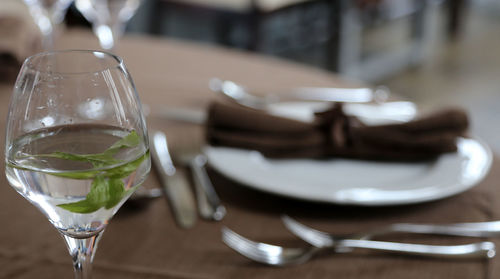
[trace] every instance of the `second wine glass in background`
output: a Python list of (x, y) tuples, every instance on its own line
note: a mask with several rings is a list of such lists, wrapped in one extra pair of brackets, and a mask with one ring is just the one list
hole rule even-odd
[(57, 27), (64, 19), (65, 14), (69, 6), (74, 0), (23, 0), (29, 8), (31, 14), (35, 22), (39, 28), (43, 35), (43, 40), (42, 45), (45, 50), (49, 50), (53, 48), (55, 37), (57, 33)]
[(117, 40), (122, 36), (125, 30), (126, 23), (131, 19), (143, 0), (76, 0), (75, 3), (77, 8), (88, 21), (92, 23), (93, 32), (95, 33), (99, 40), (100, 45), (103, 49), (112, 50), (116, 47)]

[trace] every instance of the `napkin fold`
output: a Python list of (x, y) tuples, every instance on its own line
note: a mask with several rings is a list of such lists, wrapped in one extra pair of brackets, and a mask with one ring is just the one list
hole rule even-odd
[(215, 146), (226, 146), (257, 150), (267, 157), (282, 158), (317, 158), (340, 157), (377, 160), (414, 161), (431, 159), (448, 152), (453, 152), (457, 150), (456, 140), (466, 132), (469, 123), (467, 115), (463, 110), (452, 108), (443, 110), (406, 123), (371, 126), (365, 125), (355, 117), (346, 115), (343, 110), (341, 104), (336, 104), (324, 112), (316, 113), (314, 121), (310, 123), (303, 122), (273, 115), (261, 110), (256, 110), (233, 104), (214, 102), (209, 106), (206, 133), (208, 142)]
[(0, 7), (0, 81), (9, 81), (14, 80), (24, 59), (31, 55), (41, 51), (42, 36), (40, 31), (34, 22), (29, 12), (28, 8), (24, 5), (22, 1), (12, 0), (2, 0)]

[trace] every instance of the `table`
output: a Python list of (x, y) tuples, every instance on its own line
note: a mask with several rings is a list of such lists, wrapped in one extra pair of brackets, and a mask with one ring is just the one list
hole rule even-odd
[[(490, 175), (478, 186), (467, 192), (444, 200), (409, 206), (365, 208), (308, 203), (265, 194), (237, 184), (212, 170), (210, 174), (221, 197), (228, 210), (228, 215), (220, 222), (199, 221), (194, 228), (187, 230), (179, 229), (172, 218), (166, 201), (160, 198), (141, 204), (129, 204), (123, 207), (110, 223), (99, 245), (94, 264), (95, 278), (332, 278), (494, 278), (500, 273), (499, 257), (492, 260), (439, 260), (359, 251), (354, 253), (317, 258), (303, 265), (284, 268), (273, 268), (254, 263), (236, 253), (221, 242), (221, 227), (226, 226), (252, 239), (285, 245), (298, 245), (302, 243), (286, 231), (278, 217), (285, 212), (316, 228), (343, 233), (354, 232), (380, 225), (400, 221), (438, 223), (500, 219), (500, 191), (495, 189), (500, 173), (500, 164), (494, 163)], [(355, 86), (355, 82), (341, 79), (330, 73), (270, 58), (232, 50), (148, 37), (127, 37), (119, 45), (118, 53), (123, 56), (134, 79), (143, 103), (202, 108), (215, 96), (207, 88), (208, 79), (215, 76), (236, 80), (259, 90), (277, 90), (299, 85), (322, 86)], [(0, 179), (0, 221), (2, 225), (0, 232), (0, 278), (72, 278), (71, 260), (59, 235), (46, 218), (11, 188), (3, 175)], [(70, 30), (61, 40), (60, 48), (95, 48), (98, 42), (86, 31)], [(149, 123), (166, 131), (170, 138), (187, 138), (189, 134), (201, 136), (201, 130), (156, 120)], [(401, 235), (390, 239), (437, 244), (463, 243), (474, 239)], [(6, 115), (12, 84), (0, 84), (0, 112)], [(155, 176), (152, 172), (144, 184), (150, 186), (159, 185)], [(5, 116), (0, 123), (5, 127)]]

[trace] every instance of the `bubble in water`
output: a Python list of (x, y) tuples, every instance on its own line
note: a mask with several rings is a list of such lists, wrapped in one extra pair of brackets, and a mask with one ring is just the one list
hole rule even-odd
[(41, 125), (44, 127), (48, 126), (52, 126), (55, 122), (55, 119), (51, 116), (47, 116), (43, 118), (40, 121)]

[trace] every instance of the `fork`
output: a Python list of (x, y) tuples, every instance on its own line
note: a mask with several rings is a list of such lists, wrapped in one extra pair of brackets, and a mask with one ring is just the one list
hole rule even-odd
[(284, 214), (281, 218), (287, 229), (300, 238), (312, 245), (318, 247), (331, 246), (337, 241), (344, 238), (363, 239), (370, 239), (376, 236), (391, 233), (407, 233), (430, 234), (436, 234), (454, 236), (483, 237), (492, 237), (500, 235), (500, 221), (468, 223), (457, 223), (445, 225), (398, 223), (363, 233), (340, 236), (320, 231), (307, 226)]
[(223, 80), (216, 78), (212, 78), (209, 82), (209, 88), (214, 92), (219, 93), (233, 101), (247, 107), (255, 109), (267, 109), (269, 105), (288, 99), (292, 100), (307, 101), (345, 102), (352, 103), (367, 103), (372, 102), (379, 103), (383, 103), (388, 99), (390, 92), (388, 88), (384, 86), (379, 86), (375, 88), (359, 87), (361, 88), (336, 88), (306, 87), (293, 89), (287, 94), (274, 94), (263, 96), (256, 95), (248, 90), (243, 86), (235, 82), (228, 80)]
[(284, 247), (253, 241), (240, 235), (226, 227), (222, 227), (222, 240), (228, 246), (244, 256), (257, 262), (274, 266), (283, 266), (300, 264), (305, 262), (322, 252), (335, 252), (337, 248), (362, 248), (410, 255), (434, 257), (439, 258), (491, 258), (495, 256), (495, 245), (491, 242), (482, 242), (460, 245), (450, 245), (446, 246), (436, 245), (412, 244), (404, 243), (354, 239), (344, 239), (334, 242), (332, 246), (328, 246), (320, 247), (310, 246), (295, 248)]

